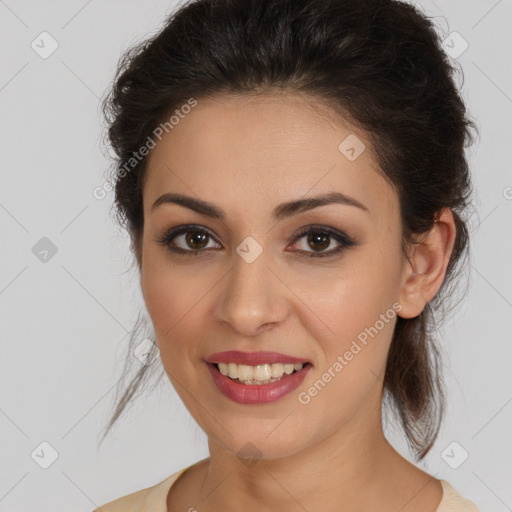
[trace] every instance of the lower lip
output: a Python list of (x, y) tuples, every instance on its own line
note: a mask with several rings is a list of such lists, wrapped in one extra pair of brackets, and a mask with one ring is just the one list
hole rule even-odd
[(206, 363), (209, 369), (215, 383), (220, 392), (230, 399), (238, 403), (249, 404), (276, 402), (297, 388), (302, 382), (309, 371), (312, 367), (311, 363), (305, 364), (301, 370), (290, 375), (285, 374), (280, 380), (266, 384), (244, 384), (236, 382), (220, 373), (220, 372), (213, 363)]

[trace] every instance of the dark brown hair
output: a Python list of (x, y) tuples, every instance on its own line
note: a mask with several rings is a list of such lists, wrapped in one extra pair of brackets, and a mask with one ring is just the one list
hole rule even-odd
[[(324, 102), (343, 118), (367, 133), (379, 168), (398, 193), (402, 223), (402, 250), (406, 256), (411, 245), (418, 242), (415, 236), (429, 232), (442, 208), (451, 208), (456, 222), (456, 239), (442, 287), (417, 318), (405, 319), (397, 317), (383, 384), (385, 404), (394, 412), (418, 461), (430, 450), (438, 434), (445, 406), (440, 353), (433, 333), (441, 318), (433, 318), (454, 294), (453, 284), (469, 251), (469, 233), (466, 216), (470, 206), (471, 182), (464, 148), (474, 141), (470, 129), (477, 126), (469, 118), (453, 78), (457, 67), (443, 50), (442, 41), (430, 19), (410, 4), (394, 0), (197, 0), (187, 2), (167, 18), (162, 29), (150, 38), (129, 48), (121, 57), (112, 86), (102, 103), (108, 127), (108, 140), (115, 153), (112, 180), (118, 221), (129, 233), (138, 265), (143, 225), (142, 187), (147, 157), (125, 165), (177, 108), (194, 98), (198, 100), (220, 94), (253, 94), (282, 91), (301, 93)], [(103, 439), (157, 364), (141, 365), (127, 387), (118, 386), (115, 410), (104, 434)], [(131, 336), (123, 377), (133, 362), (133, 349), (145, 336), (140, 314)], [(152, 357), (158, 350), (153, 340)]]

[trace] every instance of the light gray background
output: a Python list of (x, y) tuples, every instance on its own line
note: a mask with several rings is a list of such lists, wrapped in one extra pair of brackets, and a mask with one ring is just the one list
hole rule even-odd
[[(141, 304), (137, 278), (131, 273), (127, 239), (108, 218), (112, 192), (103, 200), (94, 199), (92, 190), (102, 185), (108, 163), (100, 149), (102, 129), (97, 102), (110, 83), (121, 50), (157, 31), (165, 16), (175, 8), (173, 1), (0, 1), (0, 36), (2, 63), (0, 67), (1, 157), (2, 186), (0, 190), (1, 256), (0, 291), (1, 322), (0, 397), (0, 511), (76, 510), (85, 512), (115, 498), (155, 484), (176, 471), (208, 455), (206, 439), (175, 394), (167, 378), (155, 393), (140, 398), (97, 452), (98, 434), (109, 416), (115, 385), (119, 377), (129, 331)], [(432, 16), (445, 36), (456, 30), (470, 45), (457, 59), (464, 71), (463, 94), (473, 117), (477, 118), (482, 136), (468, 153), (475, 182), (477, 214), (473, 217), (473, 255), (468, 298), (446, 327), (443, 341), (450, 408), (439, 439), (422, 467), (439, 478), (447, 479), (460, 493), (476, 502), (483, 512), (512, 510), (512, 399), (511, 372), (512, 282), (510, 268), (512, 252), (511, 221), (512, 214), (511, 131), (512, 96), (511, 49), (512, 0), (439, 0), (416, 3)], [(30, 46), (43, 30), (49, 32), (60, 47), (44, 60)], [(458, 469), (452, 469), (440, 455), (455, 440), (470, 456)], [(45, 441), (59, 453), (54, 463), (45, 470), (30, 456)], [(44, 237), (51, 239), (58, 252), (44, 264), (31, 249)], [(389, 435), (399, 450), (410, 459), (399, 433)]]

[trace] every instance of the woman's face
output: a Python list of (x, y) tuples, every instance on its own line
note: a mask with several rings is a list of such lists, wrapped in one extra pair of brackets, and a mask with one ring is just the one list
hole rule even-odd
[[(333, 114), (309, 97), (268, 94), (257, 98), (225, 96), (197, 102), (150, 152), (143, 197), (145, 222), (142, 242), (141, 285), (146, 306), (153, 323), (163, 365), (180, 398), (202, 429), (228, 451), (243, 454), (251, 442), (258, 456), (273, 458), (294, 454), (341, 432), (346, 440), (375, 430), (380, 417), (380, 403), (386, 359), (400, 303), (406, 265), (400, 252), (400, 221), (397, 194), (378, 172), (365, 135), (335, 121)], [(246, 352), (273, 351), (307, 362), (299, 385), (282, 396), (284, 379), (294, 379), (285, 374), (273, 390), (264, 385), (228, 382), (228, 398), (214, 381), (229, 379), (218, 374), (215, 380), (206, 361), (212, 354), (232, 350)], [(154, 205), (163, 194), (178, 194), (209, 204), (224, 215), (218, 218), (169, 201)], [(308, 209), (279, 206), (332, 193), (347, 196), (353, 204), (334, 202)], [(169, 230), (186, 225), (193, 225), (177, 235), (162, 242)], [(300, 234), (306, 228), (315, 226), (313, 234)]]

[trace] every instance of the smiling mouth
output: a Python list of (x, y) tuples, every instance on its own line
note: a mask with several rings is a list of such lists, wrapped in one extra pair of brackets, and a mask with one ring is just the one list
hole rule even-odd
[(286, 379), (312, 365), (308, 362), (304, 363), (286, 364), (277, 363), (252, 366), (246, 365), (240, 365), (233, 363), (209, 363), (220, 373), (234, 382), (245, 385), (253, 385), (255, 386), (268, 384)]

